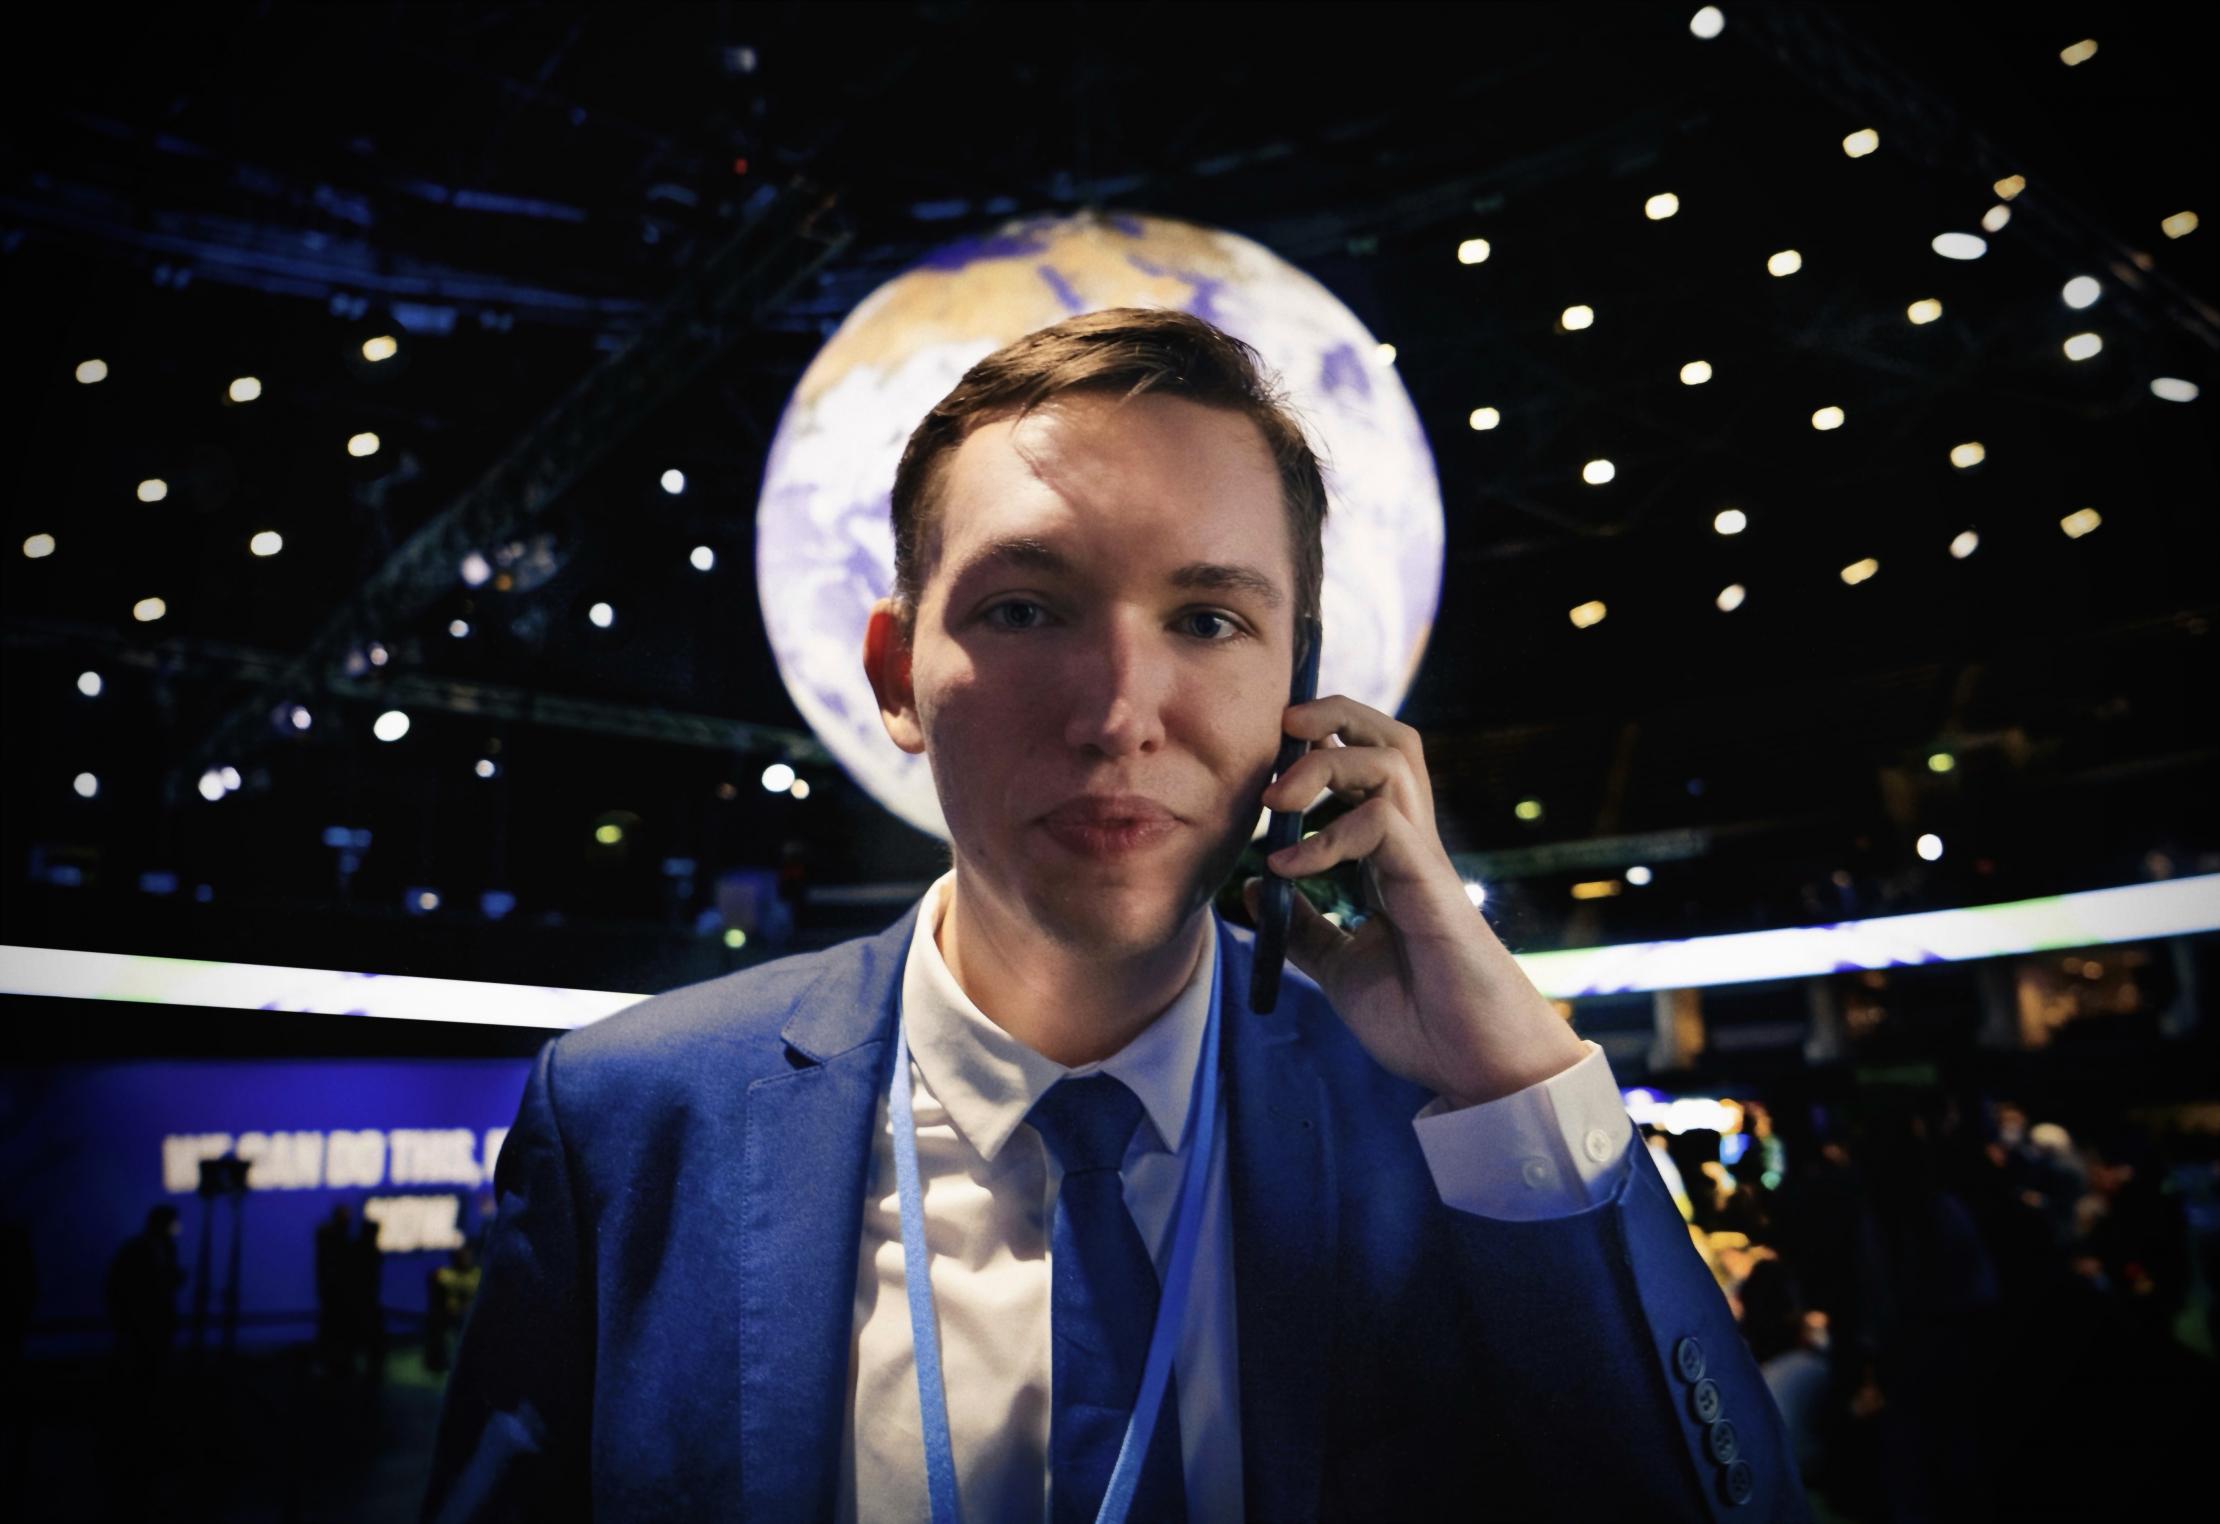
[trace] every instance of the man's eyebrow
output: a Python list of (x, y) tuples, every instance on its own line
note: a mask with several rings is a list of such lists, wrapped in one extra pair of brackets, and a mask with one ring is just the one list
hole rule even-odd
[[(1192, 562), (1177, 569), (1166, 579), (1174, 586), (1184, 589), (1247, 593), (1274, 610), (1283, 606), (1286, 598), (1276, 581), (1255, 567), (1236, 563)], [(996, 562), (1063, 576), (1073, 575), (1075, 568), (1069, 557), (1043, 540), (1029, 536), (1014, 536), (992, 541), (967, 558), (955, 579), (958, 583)]]
[(1197, 562), (1178, 568), (1169, 579), (1175, 587), (1249, 593), (1270, 608), (1277, 610), (1284, 604), (1284, 597), (1278, 585), (1267, 575), (1255, 568), (1240, 564)]
[(1073, 568), (1067, 557), (1043, 540), (1028, 536), (1004, 537), (990, 542), (968, 557), (953, 579), (959, 583), (991, 565), (998, 563), (1062, 575), (1069, 575)]

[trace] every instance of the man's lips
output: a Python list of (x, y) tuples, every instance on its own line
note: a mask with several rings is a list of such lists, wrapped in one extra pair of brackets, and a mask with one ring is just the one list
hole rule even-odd
[(1042, 825), (1054, 839), (1074, 853), (1093, 858), (1114, 857), (1149, 847), (1171, 836), (1181, 825), (1177, 817), (1154, 801), (1138, 795), (1096, 795), (1070, 799), (1043, 818)]
[(1145, 795), (1080, 795), (1057, 807), (1046, 818), (1047, 824), (1066, 826), (1108, 826), (1145, 823), (1176, 824), (1176, 816)]

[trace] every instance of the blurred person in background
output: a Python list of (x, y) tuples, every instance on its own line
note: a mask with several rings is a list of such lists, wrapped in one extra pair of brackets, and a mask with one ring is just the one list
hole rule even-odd
[(425, 1350), (426, 1369), (443, 1372), (449, 1368), (452, 1338), (464, 1326), (470, 1304), (477, 1292), (480, 1276), (473, 1247), (467, 1242), (452, 1251), (448, 1262), (435, 1268), (428, 1277), (428, 1301)]

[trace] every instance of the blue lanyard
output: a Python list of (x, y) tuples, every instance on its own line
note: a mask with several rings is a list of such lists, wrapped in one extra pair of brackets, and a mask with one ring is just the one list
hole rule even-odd
[[(1206, 1026), (1181, 1147), (1185, 1156), (1167, 1271), (1137, 1400), (1098, 1515), (1098, 1524), (1123, 1524), (1132, 1502), (1169, 1377), (1191, 1283), (1204, 1194), (1215, 1137), (1218, 1090), (1219, 977), (1225, 939), (1221, 928), (1217, 932)], [(933, 1524), (960, 1524), (955, 1470), (928, 1263), (911, 1094), (906, 1027), (898, 1017), (890, 1106), (904, 1251), (905, 1278), (912, 1328)]]

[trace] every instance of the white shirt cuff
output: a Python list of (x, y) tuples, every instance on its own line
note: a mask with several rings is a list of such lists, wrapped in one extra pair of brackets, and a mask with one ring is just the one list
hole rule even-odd
[(1417, 1114), (1413, 1126), (1443, 1202), (1454, 1209), (1505, 1220), (1537, 1220), (1573, 1214), (1610, 1199), (1617, 1188), (1634, 1129), (1600, 1046), (1588, 1040), (1586, 1055), (1561, 1073), (1485, 1104), (1455, 1110), (1438, 1098)]

